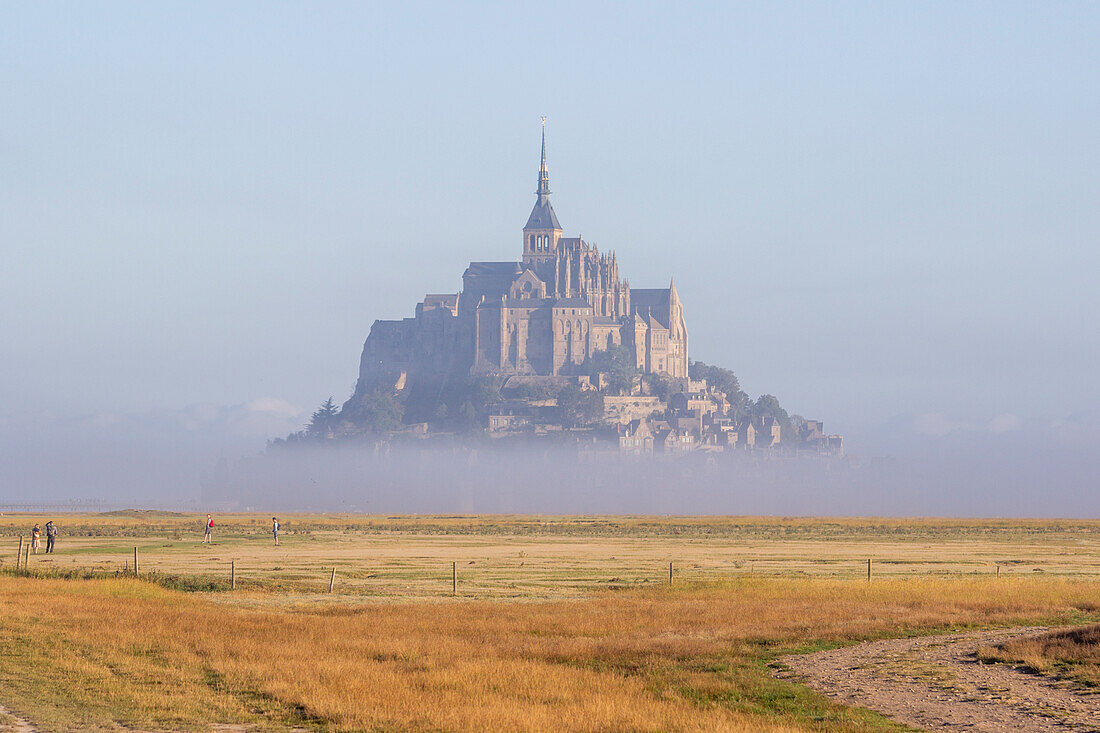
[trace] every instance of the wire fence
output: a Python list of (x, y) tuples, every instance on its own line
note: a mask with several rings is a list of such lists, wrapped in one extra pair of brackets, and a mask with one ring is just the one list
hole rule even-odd
[(825, 578), (862, 580), (975, 576), (1014, 577), (1049, 576), (1100, 579), (1100, 557), (1029, 558), (971, 556), (966, 560), (937, 558), (931, 555), (815, 558), (768, 555), (715, 557), (713, 552), (698, 560), (682, 553), (674, 557), (529, 557), (521, 551), (511, 558), (488, 557), (460, 558), (461, 548), (448, 548), (447, 554), (378, 557), (346, 551), (324, 558), (315, 546), (300, 554), (290, 547), (283, 558), (255, 557), (239, 546), (202, 549), (212, 555), (197, 554), (196, 549), (151, 545), (120, 548), (117, 542), (103, 546), (85, 543), (73, 549), (46, 555), (42, 541), (36, 554), (28, 538), (21, 538), (9, 551), (0, 553), (0, 570), (40, 577), (87, 577), (140, 576), (186, 590), (224, 591), (245, 590), (311, 595), (322, 594), (407, 598), (456, 596), (518, 598), (582, 595), (601, 590), (719, 582), (749, 577)]

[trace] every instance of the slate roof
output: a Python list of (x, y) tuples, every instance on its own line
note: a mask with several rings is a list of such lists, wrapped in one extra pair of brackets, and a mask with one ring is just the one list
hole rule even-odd
[(555, 300), (554, 307), (587, 308), (592, 308), (591, 304), (587, 301), (579, 298), (563, 298)]
[(524, 229), (562, 229), (547, 196), (539, 196), (534, 206)]
[(630, 292), (631, 302), (632, 309), (638, 310), (646, 308), (667, 308), (670, 301), (670, 288), (643, 289), (632, 288)]
[(487, 276), (502, 277), (512, 275), (519, 275), (522, 271), (521, 263), (517, 262), (471, 262), (464, 273), (462, 277), (473, 276)]

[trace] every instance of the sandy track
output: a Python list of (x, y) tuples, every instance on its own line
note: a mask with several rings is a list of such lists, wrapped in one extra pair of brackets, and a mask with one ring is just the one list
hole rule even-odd
[(17, 716), (5, 707), (0, 704), (0, 732), (7, 733), (36, 733), (36, 729), (26, 720)]
[[(29, 721), (16, 715), (4, 706), (0, 704), (0, 733), (38, 733), (38, 729)], [(238, 725), (216, 724), (210, 727), (211, 733), (242, 733), (252, 730), (254, 726)], [(142, 732), (116, 725), (116, 729), (120, 731), (130, 731), (134, 733), (142, 733)], [(296, 731), (305, 731), (305, 729), (292, 729)]]
[(979, 646), (1001, 643), (1011, 638), (1044, 632), (1044, 628), (1019, 629), (868, 642), (845, 648), (782, 658), (780, 676), (797, 679), (824, 695), (845, 704), (871, 709), (899, 722), (928, 731), (959, 731), (1100, 732), (1100, 694), (1085, 694), (1071, 684), (1024, 672), (1008, 665), (978, 663), (975, 653)]

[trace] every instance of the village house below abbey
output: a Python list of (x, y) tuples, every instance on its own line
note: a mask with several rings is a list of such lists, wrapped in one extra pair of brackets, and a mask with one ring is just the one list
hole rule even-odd
[(688, 332), (679, 295), (671, 279), (667, 288), (632, 289), (628, 281), (620, 278), (617, 258), (578, 237), (566, 237), (551, 204), (544, 125), (536, 201), (522, 232), (521, 260), (504, 262), (471, 262), (463, 274), (461, 293), (427, 294), (411, 318), (375, 321), (365, 344), (360, 365), (361, 384), (384, 374), (405, 373), (410, 377), (447, 374), (556, 376), (570, 365), (580, 365), (596, 351), (624, 345), (633, 354), (638, 372), (680, 378), (688, 377)]

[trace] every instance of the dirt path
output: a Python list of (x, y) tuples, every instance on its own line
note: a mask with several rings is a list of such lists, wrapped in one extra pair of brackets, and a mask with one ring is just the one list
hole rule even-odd
[[(0, 704), (0, 733), (38, 733), (38, 729), (33, 726), (29, 721), (18, 716), (4, 706)], [(215, 724), (210, 727), (211, 733), (245, 733), (252, 730), (255, 726), (243, 725)], [(135, 733), (143, 733), (135, 730), (117, 726), (117, 730)], [(306, 729), (293, 729), (297, 731)]]
[(784, 657), (780, 676), (799, 679), (813, 689), (844, 704), (868, 708), (904, 724), (930, 731), (957, 731), (1100, 732), (1100, 694), (1083, 694), (1071, 685), (1018, 670), (1008, 665), (979, 663), (974, 655), (979, 646), (997, 644), (1014, 637), (1037, 634), (1048, 629), (1023, 628), (1011, 630), (877, 641), (829, 651)]
[(36, 729), (28, 721), (17, 716), (5, 707), (0, 704), (0, 732), (7, 733), (36, 733)]

